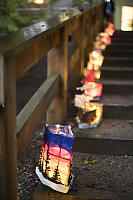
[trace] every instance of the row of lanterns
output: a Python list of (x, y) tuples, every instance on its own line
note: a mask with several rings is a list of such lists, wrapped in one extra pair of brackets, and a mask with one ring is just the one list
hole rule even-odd
[[(36, 168), (36, 173), (40, 180), (43, 184), (48, 186), (55, 190), (66, 194), (69, 190), (73, 181), (73, 176), (71, 172), (72, 160), (72, 150), (75, 137), (73, 133), (70, 125), (62, 125), (56, 124), (58, 125), (45, 125), (44, 135), (43, 140), (43, 144), (41, 150), (38, 166)], [(111, 42), (110, 35), (107, 34), (106, 31), (109, 33), (115, 29), (111, 26), (111, 30), (110, 30), (110, 23), (104, 33), (100, 33), (96, 38), (94, 45), (95, 49), (89, 55), (89, 60), (87, 66), (84, 73), (85, 77), (83, 86), (77, 89), (85, 92), (79, 95), (75, 95), (75, 106), (79, 109), (77, 118), (76, 118), (79, 128), (84, 128), (95, 127), (99, 124), (102, 117), (102, 104), (95, 102), (95, 101), (99, 100), (102, 94), (102, 88), (103, 88), (102, 84), (96, 82), (100, 79), (101, 70), (100, 70), (103, 60), (102, 50)]]
[(104, 57), (102, 53), (105, 49), (107, 45), (111, 44), (111, 37), (114, 33), (114, 25), (110, 22), (107, 27), (103, 30), (105, 31), (98, 34), (94, 43), (94, 49), (93, 51), (89, 53), (89, 60), (87, 64), (87, 66), (84, 70), (84, 77), (83, 86), (79, 88), (76, 89), (79, 90), (83, 93), (81, 94), (76, 94), (75, 97), (75, 105), (78, 109), (78, 113), (76, 118), (76, 122), (79, 128), (83, 129), (88, 128), (92, 128), (98, 126), (102, 120), (103, 106), (102, 104), (97, 102), (98, 101), (99, 101), (102, 95), (102, 92), (103, 86), (99, 81), (101, 74), (102, 62), (103, 64)]

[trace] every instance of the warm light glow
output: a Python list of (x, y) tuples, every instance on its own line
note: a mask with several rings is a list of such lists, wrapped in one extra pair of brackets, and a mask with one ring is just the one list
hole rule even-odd
[(88, 83), (85, 85), (86, 87), (84, 91), (85, 95), (91, 96), (94, 97), (101, 97), (102, 93), (102, 91), (103, 85), (99, 83), (95, 83), (89, 82), (91, 83)]
[(101, 75), (101, 71), (95, 71), (95, 79), (100, 79)]
[(127, 6), (122, 6), (122, 10), (121, 23), (121, 30), (124, 31), (133, 31), (133, 24), (132, 26), (133, 20), (133, 7)]
[(97, 40), (94, 42), (94, 47), (95, 49), (99, 49), (103, 50), (107, 47), (106, 46), (101, 40), (100, 42), (100, 37), (98, 38), (97, 36)]
[(106, 45), (107, 45), (111, 44), (111, 38), (108, 34), (104, 32), (105, 33), (101, 32), (99, 35), (101, 43), (102, 42)]
[(84, 106), (82, 106), (79, 112), (78, 119), (77, 117), (78, 123), (85, 123), (89, 125), (98, 125), (100, 122), (102, 118), (103, 110), (103, 105), (98, 103), (92, 103), (88, 102), (90, 103), (85, 103)]
[(33, 3), (38, 4), (43, 4), (44, 2), (44, 0), (33, 0)]
[(95, 68), (93, 68), (94, 65), (92, 63), (88, 62), (87, 65), (87, 70), (91, 70)]
[(93, 98), (93, 97), (85, 95), (86, 94), (82, 94), (80, 95), (75, 95), (75, 100), (74, 98), (75, 106), (77, 107), (81, 107), (86, 103), (84, 102), (89, 102), (94, 99)]
[(104, 32), (110, 36), (114, 36), (113, 35), (115, 31), (113, 28), (108, 27), (104, 29)]
[(85, 85), (87, 82), (95, 82), (95, 71), (93, 70), (86, 70), (87, 72), (86, 71), (86, 76), (84, 82)]
[(94, 64), (95, 65), (102, 66), (103, 60), (104, 58), (100, 50), (95, 50), (90, 53), (89, 54), (89, 59), (90, 63)]

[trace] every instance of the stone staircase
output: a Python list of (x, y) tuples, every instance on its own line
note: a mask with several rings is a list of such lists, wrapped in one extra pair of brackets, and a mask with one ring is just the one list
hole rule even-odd
[(122, 155), (126, 154), (129, 155), (133, 155), (133, 147), (132, 149), (133, 141), (133, 56), (132, 58), (133, 52), (133, 32), (125, 32), (117, 31), (112, 39), (112, 44), (105, 49), (104, 56), (104, 61), (102, 69), (102, 74), (100, 82), (104, 83), (103, 84), (103, 94), (100, 103), (104, 104), (103, 105), (103, 120), (100, 126), (94, 129), (82, 130), (76, 129), (75, 131), (77, 136), (76, 140), (78, 145), (75, 145), (75, 151), (82, 151), (92, 153), (104, 154), (117, 155)]

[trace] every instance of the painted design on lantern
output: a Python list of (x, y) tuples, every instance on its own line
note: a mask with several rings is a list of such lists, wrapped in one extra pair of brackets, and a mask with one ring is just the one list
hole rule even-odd
[(43, 145), (41, 149), (41, 153), (39, 161), (39, 168), (45, 178), (47, 178), (56, 183), (60, 183), (66, 186), (69, 184), (69, 180), (71, 175), (72, 153), (72, 148), (74, 140), (74, 136), (72, 132), (71, 126), (64, 126), (60, 125), (50, 126), (46, 125)]

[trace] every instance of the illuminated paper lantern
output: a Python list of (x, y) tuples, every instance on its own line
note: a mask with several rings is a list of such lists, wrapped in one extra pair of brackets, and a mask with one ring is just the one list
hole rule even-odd
[(85, 84), (81, 87), (77, 87), (76, 89), (79, 90), (84, 91), (84, 94), (88, 96), (93, 97), (93, 100), (99, 100), (102, 95), (103, 84), (99, 83), (91, 82), (87, 82), (89, 83)]
[(89, 59), (90, 63), (91, 63), (97, 66), (102, 66), (103, 60), (104, 58), (100, 50), (95, 50), (90, 53), (89, 54)]
[(43, 4), (44, 2), (44, 0), (33, 0), (33, 3), (38, 4)]
[(82, 94), (80, 95), (75, 95), (75, 97), (74, 102), (76, 107), (81, 107), (87, 102), (91, 102), (89, 101), (93, 100), (93, 97), (85, 95), (86, 94)]
[(87, 77), (87, 71), (88, 70), (94, 70), (92, 69), (97, 70), (99, 70), (101, 66), (92, 64), (92, 63), (88, 61), (87, 64), (87, 69), (86, 71), (86, 69), (85, 67), (86, 73), (85, 77), (86, 75)]
[(108, 34), (104, 32), (105, 33), (101, 33), (99, 34), (100, 38), (100, 41), (104, 43), (106, 45), (112, 44), (111, 43), (111, 38)]
[(92, 103), (88, 102), (90, 103), (85, 103), (80, 109), (79, 107), (79, 111), (78, 114), (76, 118), (76, 122), (79, 128), (84, 129), (88, 128), (92, 128), (97, 127), (100, 123), (102, 119), (103, 109), (103, 105), (98, 103)]
[(104, 32), (110, 36), (113, 36), (114, 32), (115, 32), (114, 29), (108, 27), (104, 29)]
[(84, 90), (84, 94), (90, 96), (94, 98), (94, 100), (99, 100), (102, 95), (102, 93), (103, 85), (100, 83), (89, 82), (84, 86), (86, 86)]
[(100, 36), (98, 36), (97, 35), (96, 40), (94, 43), (94, 49), (96, 49), (105, 50), (106, 46), (107, 45), (103, 44), (105, 43), (100, 40)]
[(84, 82), (84, 84), (85, 84), (89, 82), (95, 82), (95, 70), (87, 70), (86, 75)]
[(71, 174), (72, 156), (72, 149), (74, 141), (74, 136), (70, 125), (66, 126), (60, 125), (56, 125), (50, 126), (46, 125), (45, 128), (44, 140), (43, 145), (41, 149), (41, 152), (38, 166), (36, 168), (36, 172), (38, 176), (42, 183), (50, 187), (55, 190), (59, 191), (60, 192), (67, 193), (69, 190), (73, 180), (73, 175)]
[(109, 22), (107, 26), (108, 27), (114, 29), (114, 24), (110, 22)]

